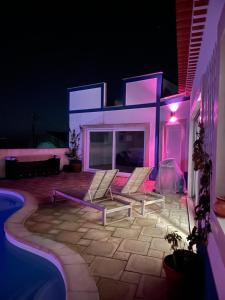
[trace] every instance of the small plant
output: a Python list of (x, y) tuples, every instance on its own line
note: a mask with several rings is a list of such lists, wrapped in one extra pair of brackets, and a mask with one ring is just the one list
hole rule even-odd
[(178, 252), (179, 243), (181, 246), (182, 237), (176, 232), (178, 231), (173, 231), (175, 232), (171, 232), (165, 235), (165, 240), (167, 240), (170, 245), (171, 243), (171, 250), (173, 250), (173, 254), (172, 255), (174, 268), (177, 270), (179, 270), (183, 267), (180, 265), (180, 261), (177, 256), (177, 250)]
[(194, 163), (194, 171), (200, 171), (200, 179), (199, 202), (195, 207), (195, 219), (197, 222), (196, 226), (193, 227), (192, 231), (186, 239), (190, 242), (188, 247), (191, 251), (195, 244), (198, 250), (202, 245), (207, 245), (208, 239), (208, 234), (211, 230), (210, 221), (210, 183), (212, 172), (212, 162), (208, 154), (204, 149), (204, 144), (205, 132), (203, 124), (199, 122), (199, 131), (197, 134), (197, 138), (194, 144), (193, 154), (192, 158)]
[(176, 232), (178, 231), (174, 231), (174, 232), (169, 233), (165, 235), (165, 240), (167, 240), (170, 245), (171, 243), (171, 249), (174, 251), (176, 251), (178, 248), (179, 243), (182, 241), (182, 237)]
[(74, 128), (72, 131), (70, 129), (70, 137), (69, 141), (70, 145), (69, 149), (65, 154), (68, 158), (71, 162), (71, 160), (75, 161), (80, 160), (80, 158), (78, 152), (80, 144), (80, 132), (78, 133), (77, 134)]

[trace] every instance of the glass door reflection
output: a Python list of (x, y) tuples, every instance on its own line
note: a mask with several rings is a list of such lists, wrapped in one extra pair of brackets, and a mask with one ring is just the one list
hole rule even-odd
[(112, 169), (112, 159), (113, 139), (113, 132), (99, 132), (95, 131), (97, 132), (90, 132), (90, 137), (89, 142), (90, 140), (89, 151), (89, 168), (94, 169), (98, 169), (105, 170)]

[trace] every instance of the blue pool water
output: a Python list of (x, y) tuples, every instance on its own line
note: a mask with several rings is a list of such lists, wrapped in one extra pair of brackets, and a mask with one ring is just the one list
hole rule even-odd
[(0, 300), (65, 300), (65, 286), (61, 274), (54, 265), (45, 259), (14, 246), (6, 240), (3, 227), (6, 220), (10, 215), (23, 206), (22, 201), (13, 196), (0, 193)]

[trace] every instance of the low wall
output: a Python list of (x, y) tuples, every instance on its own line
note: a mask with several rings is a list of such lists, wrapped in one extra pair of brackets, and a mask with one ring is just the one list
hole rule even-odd
[(37, 156), (46, 155), (56, 155), (60, 157), (60, 169), (62, 169), (63, 165), (67, 164), (68, 162), (68, 160), (66, 156), (65, 157), (65, 152), (69, 149), (65, 148), (50, 148), (46, 149), (0, 149), (0, 178), (4, 178), (5, 176), (5, 157), (8, 156), (32, 156), (39, 155)]

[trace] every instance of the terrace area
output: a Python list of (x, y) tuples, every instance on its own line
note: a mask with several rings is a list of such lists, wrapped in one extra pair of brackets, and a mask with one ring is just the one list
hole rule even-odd
[[(166, 299), (165, 278), (162, 267), (163, 258), (170, 250), (168, 243), (164, 240), (164, 236), (168, 231), (177, 230), (185, 238), (189, 231), (186, 201), (186, 196), (180, 195), (170, 195), (166, 197), (165, 208), (156, 212), (143, 217), (135, 211), (132, 218), (121, 221), (105, 226), (101, 225), (99, 212), (91, 208), (79, 205), (71, 201), (60, 199), (55, 204), (51, 203), (52, 190), (58, 188), (84, 187), (88, 186), (94, 174), (85, 172), (79, 173), (61, 173), (56, 176), (42, 177), (14, 180), (0, 180), (0, 187), (26, 191), (38, 200), (39, 208), (25, 221), (25, 227), (36, 235), (65, 244), (71, 249), (82, 256), (88, 267), (90, 274), (94, 277), (101, 300), (130, 299), (142, 300), (147, 299)], [(114, 191), (125, 184), (126, 178), (122, 177), (117, 177), (113, 185)], [(146, 181), (143, 188), (150, 190), (154, 189), (154, 182)], [(74, 284), (77, 278), (74, 277)]]

